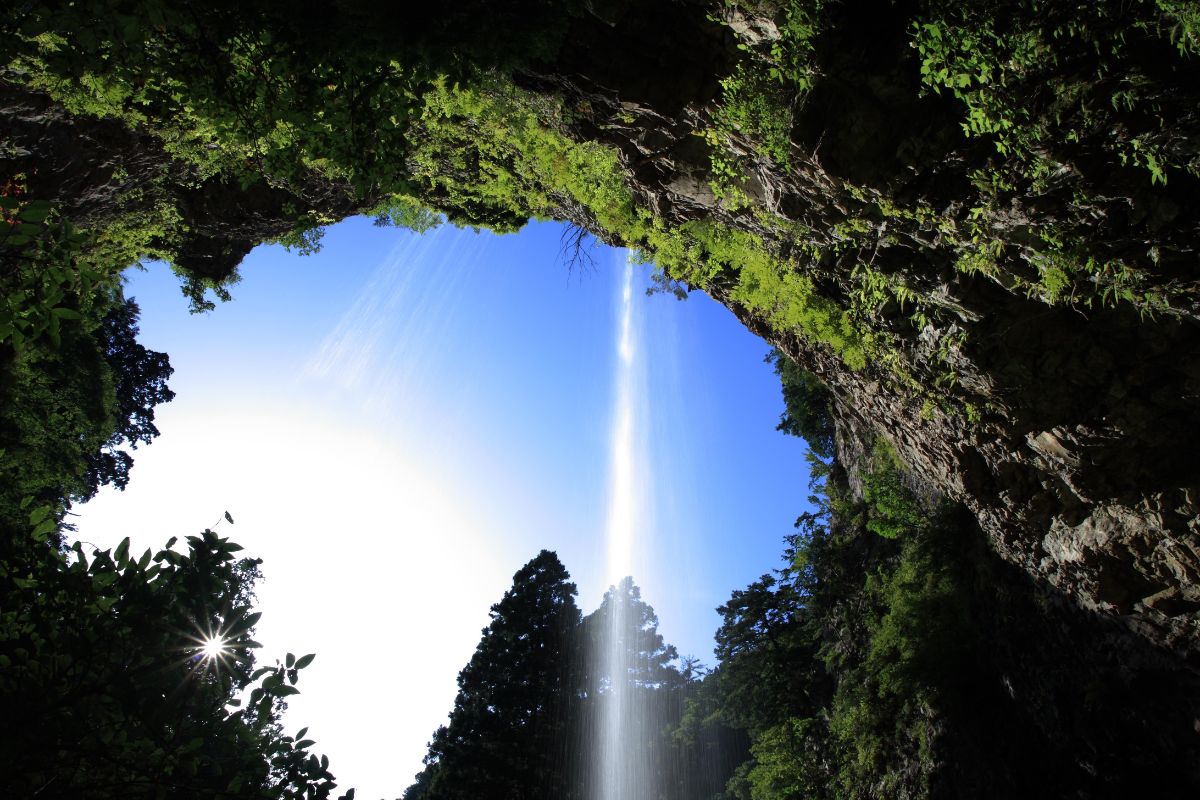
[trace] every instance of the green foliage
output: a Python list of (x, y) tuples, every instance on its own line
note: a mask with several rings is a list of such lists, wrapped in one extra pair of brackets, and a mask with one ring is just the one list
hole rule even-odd
[(866, 367), (868, 354), (877, 348), (875, 337), (857, 326), (851, 314), (821, 292), (811, 277), (800, 270), (796, 262), (777, 258), (755, 235), (715, 222), (687, 222), (675, 230), (648, 237), (647, 251), (668, 274), (700, 288), (732, 284), (731, 298), (763, 315), (776, 331), (800, 334), (810, 341), (830, 348), (852, 368), (858, 370)]
[[(736, 184), (741, 181), (745, 158), (732, 144), (735, 137), (752, 142), (758, 154), (785, 169), (791, 168), (791, 133), (794, 111), (812, 87), (814, 76), (814, 40), (819, 32), (822, 2), (792, 2), (783, 5), (778, 38), (763, 45), (739, 44), (744, 56), (733, 73), (721, 80), (722, 98), (712, 117), (712, 126), (702, 133), (712, 148), (713, 186), (719, 197), (728, 197), (734, 209), (750, 204)], [(756, 8), (750, 3), (750, 11), (769, 10)], [(727, 1), (726, 6), (736, 7), (735, 3)]]
[(593, 143), (574, 143), (555, 128), (564, 111), (555, 103), (517, 89), (504, 81), (481, 78), (474, 87), (452, 84), (443, 79), (435, 80), (426, 96), (416, 132), (413, 181), (421, 188), (421, 194), (458, 224), (485, 225), (499, 231), (515, 230), (531, 216), (547, 218), (566, 197), (591, 211), (603, 229), (625, 235), (634, 234), (635, 220), (632, 195), (626, 186), (614, 151)]
[(920, 530), (927, 524), (927, 515), (905, 482), (904, 471), (894, 450), (881, 438), (876, 441), (872, 454), (873, 461), (870, 471), (863, 475), (863, 497), (867, 510), (866, 528), (877, 535), (892, 539)]
[[(0, 68), (8, 80), (49, 94), (75, 115), (115, 121), (162, 146), (165, 157), (143, 142), (128, 169), (114, 169), (101, 195), (117, 194), (117, 200), (92, 211), (94, 264), (108, 277), (147, 255), (174, 263), (183, 271), (184, 291), (197, 311), (212, 308), (209, 291), (226, 300), (238, 249), (216, 243), (200, 214), (233, 215), (208, 208), (215, 189), (224, 196), (247, 196), (252, 220), (228, 226), (246, 232), (229, 236), (277, 242), (305, 253), (318, 249), (322, 226), (358, 209), (375, 207), (388, 220), (428, 228), (434, 217), (416, 210), (406, 169), (415, 117), (426, 107), (422, 96), (434, 80), (473, 72), (472, 63), (505, 70), (554, 54), (575, 10), (573, 2), (547, 9), (536, 0), (483, 9), (475, 2), (433, 12), (389, 10), (351, 0), (322, 5), (309, 15), (263, 3), (185, 8), (164, 1), (134, 4), (104, 0), (87, 4), (27, 4), (0, 21)], [(199, 267), (183, 248), (196, 237), (204, 241)], [(12, 246), (27, 244), (26, 232), (6, 232)], [(225, 252), (211, 270), (205, 271), (213, 250)], [(291, 230), (279, 228), (288, 221), (271, 218), (291, 213)], [(152, 179), (145, 172), (156, 164), (162, 174)], [(19, 313), (30, 314), (22, 298)]]
[(977, 654), (984, 646), (971, 618), (974, 588), (970, 582), (971, 566), (963, 560), (962, 531), (956, 528), (954, 515), (943, 513), (927, 516), (919, 528), (907, 529), (896, 560), (868, 575), (861, 590), (871, 612), (863, 619), (869, 637), (854, 659), (839, 662), (843, 671), (830, 705), (829, 729), (841, 761), (838, 776), (842, 796), (858, 796), (879, 786), (886, 796), (929, 796), (938, 762), (944, 726), (937, 723), (939, 717), (963, 713), (970, 702)]
[(135, 450), (139, 444), (147, 444), (160, 434), (154, 423), (156, 406), (171, 401), (175, 395), (166, 385), (173, 370), (166, 354), (148, 350), (136, 341), (139, 308), (133, 300), (127, 300), (113, 307), (101, 321), (98, 338), (103, 348), (104, 364), (112, 374), (114, 395), (111, 416), (115, 429), (97, 453), (90, 455), (84, 481), (85, 490), (77, 499), (87, 499), (101, 485), (112, 484), (122, 490), (127, 484), (129, 471), (133, 462), (132, 456), (120, 448), (125, 444)]
[(375, 226), (404, 228), (419, 233), (424, 233), (439, 226), (443, 221), (441, 216), (428, 208), (415, 198), (403, 195), (395, 195), (373, 208), (366, 211), (367, 215), (373, 216)]
[(106, 272), (94, 265), (95, 259), (85, 257), (89, 243), (88, 235), (59, 220), (48, 202), (21, 198), (23, 190), (19, 182), (10, 181), (0, 196), (0, 261), (6, 268), (0, 282), (4, 289), (0, 305), (0, 346), (7, 345), (19, 350), (45, 336), (54, 347), (61, 343), (62, 328), (105, 306), (113, 280)]
[(953, 563), (938, 548), (954, 546), (947, 538), (962, 534), (944, 525), (924, 536), (910, 536), (904, 542), (897, 565), (890, 574), (871, 576), (865, 584), (866, 592), (875, 596), (888, 611), (877, 622), (864, 666), (878, 683), (878, 693), (904, 697), (917, 697), (931, 685), (945, 690), (954, 687), (961, 669), (968, 667), (963, 656), (973, 637), (967, 606), (961, 596), (965, 589)]
[(1163, 18), (1160, 29), (1165, 29), (1171, 42), (1174, 43), (1180, 54), (1194, 56), (1200, 53), (1200, 5), (1192, 0), (1155, 0), (1155, 3)]
[(286, 234), (271, 241), (270, 243), (281, 245), (290, 252), (295, 252), (302, 256), (313, 255), (321, 250), (321, 241), (324, 235), (324, 227), (314, 222), (307, 222), (298, 225)]
[[(163, 142), (181, 166), (173, 180), (199, 185), (254, 186), (287, 192), (297, 202), (293, 230), (263, 235), (306, 253), (318, 247), (321, 225), (351, 210), (376, 209), (380, 218), (422, 228), (435, 223), (434, 207), (456, 223), (513, 231), (530, 218), (570, 212), (609, 238), (641, 249), (669, 279), (699, 288), (726, 289), (783, 335), (798, 334), (835, 352), (856, 371), (874, 363), (901, 383), (911, 382), (882, 312), (894, 298), (923, 328), (938, 312), (905, 281), (858, 264), (847, 281), (845, 256), (857, 247), (890, 243), (875, 215), (852, 210), (819, 233), (832, 242), (798, 241), (748, 198), (742, 179), (753, 161), (789, 168), (793, 119), (818, 76), (817, 50), (831, 18), (824, 2), (751, 3), (748, 10), (772, 17), (778, 37), (749, 37), (702, 134), (711, 146), (712, 175), (725, 212), (752, 210), (780, 239), (769, 247), (725, 218), (668, 224), (634, 201), (616, 150), (568, 138), (574, 115), (556, 100), (513, 88), (510, 71), (559, 55), (562, 39), (581, 6), (514, 2), (488, 11), (489, 25), (470, 18), (475, 2), (433, 12), (397, 12), (349, 0), (334, 3), (314, 22), (258, 2), (239, 9), (211, 6), (185, 13), (167, 3), (126, 4), (114, 1), (64, 7), (28, 4), (3, 23), (9, 36), (0, 54), (14, 80), (44, 89), (79, 114), (116, 119)], [(1162, 127), (1156, 81), (1139, 64), (1122, 15), (1103, 4), (1076, 12), (1021, 0), (971, 5), (936, 3), (923, 9), (910, 30), (927, 91), (951, 93), (963, 103), (965, 132), (994, 141), (1002, 158), (981, 171), (994, 185), (1040, 195), (1073, 166), (1069, 144), (1099, 138), (1110, 156), (1148, 172), (1152, 183), (1164, 183), (1172, 172), (1197, 168), (1186, 141)], [(1051, 303), (1132, 303), (1147, 313), (1172, 312), (1171, 298), (1151, 287), (1143, 268), (1115, 255), (1094, 253), (1084, 230), (1061, 231), (1062, 246), (1035, 246), (1021, 253), (990, 235), (953, 231), (953, 220), (923, 221), (932, 209), (906, 210), (851, 186), (888, 221), (933, 230), (964, 273), (981, 273)], [(186, 229), (177, 200), (151, 190), (140, 217), (132, 210), (94, 232), (123, 243), (112, 265), (150, 255), (172, 260)], [(1185, 0), (1141, 0), (1129, 17), (1141, 37), (1174, 45), (1163, 57), (1178, 58), (1194, 51), (1197, 12)], [(193, 273), (185, 277), (185, 292), (200, 309), (210, 307), (207, 290), (229, 296), (219, 276)], [(1007, 203), (980, 208), (979, 231), (985, 231)], [(1112, 75), (1122, 75), (1119, 91), (1106, 88)], [(1081, 201), (1079, 219), (1095, 218)], [(333, 204), (328, 187), (346, 195)], [(1033, 281), (1023, 265), (1042, 270)]]
[[(925, 512), (904, 479), (894, 452), (880, 441), (872, 450), (870, 474), (862, 476), (863, 499), (852, 498), (836, 463), (815, 462), (813, 511), (797, 520), (798, 533), (788, 538), (782, 568), (737, 592), (719, 609), (724, 621), (717, 634), (716, 711), (709, 712), (752, 734), (751, 758), (730, 781), (726, 797), (765, 800), (811, 798), (928, 797), (941, 743), (937, 720), (967, 697), (962, 674), (980, 640), (971, 627), (969, 592), (955, 516), (947, 511)], [(829, 424), (818, 415), (823, 394), (805, 395), (810, 386), (780, 369), (785, 394), (800, 388), (798, 402), (810, 425)], [(803, 435), (800, 426), (792, 424), (788, 432)]]
[(754, 142), (759, 153), (785, 168), (790, 165), (792, 115), (789, 104), (784, 99), (785, 91), (760, 73), (748, 71), (740, 65), (736, 73), (721, 80), (722, 101), (713, 114), (713, 126), (700, 133), (712, 150), (710, 185), (716, 195), (731, 211), (749, 207), (753, 204), (740, 185), (745, 180), (748, 158), (740, 153), (734, 144), (735, 138), (744, 138)]
[(0, 447), (5, 453), (0, 462), (0, 520), (12, 526), (20, 521), (19, 503), (26, 498), (52, 505), (61, 512), (69, 502), (90, 498), (101, 485), (125, 486), (133, 459), (126, 449), (151, 441), (159, 433), (154, 424), (154, 408), (174, 396), (165, 384), (172, 371), (166, 355), (148, 350), (136, 342), (138, 306), (117, 294), (104, 306), (93, 305), (89, 313), (102, 313), (101, 319), (76, 318), (63, 327), (56, 344), (48, 335), (13, 352), (0, 373), (0, 390), (8, 400), (0, 409)]
[(568, 785), (567, 765), (554, 759), (569, 727), (567, 700), (570, 696), (570, 647), (581, 618), (574, 599), (577, 590), (554, 553), (543, 551), (514, 575), (513, 587), (491, 610), (491, 620), (475, 653), (458, 678), (459, 691), (448, 724), (435, 732), (426, 761), (428, 774), (418, 780), (423, 785), (418, 796), (429, 798), (523, 798), (534, 786), (551, 796), (563, 797)]
[(781, 384), (785, 410), (777, 427), (782, 432), (803, 438), (814, 455), (827, 462), (835, 456), (835, 432), (831, 405), (832, 399), (829, 391), (815, 375), (800, 368), (778, 349), (773, 349), (764, 360), (773, 365)]
[(828, 797), (827, 776), (821, 768), (823, 741), (827, 734), (818, 720), (792, 718), (763, 732), (755, 739), (752, 749), (754, 764), (747, 774), (750, 800), (812, 800)]
[[(744, 773), (745, 791), (752, 800), (791, 798), (926, 797), (938, 739), (932, 720), (952, 702), (962, 657), (976, 642), (965, 622), (964, 588), (952, 562), (939, 555), (943, 537), (929, 537), (930, 521), (905, 533), (903, 546), (881, 538), (865, 539), (853, 528), (830, 528), (828, 517), (804, 517), (804, 534), (791, 538), (778, 582), (765, 578), (721, 608), (726, 621), (718, 635), (723, 712), (731, 722), (752, 731), (752, 761)], [(731, 648), (721, 643), (738, 641), (737, 631), (756, 631), (760, 646)], [(845, 499), (837, 499), (840, 519), (852, 518)]]
[[(1030, 0), (997, 1), (974, 4), (934, 3), (909, 29), (920, 58), (922, 82), (928, 91), (953, 95), (963, 107), (962, 129), (967, 136), (993, 142), (997, 156), (971, 176), (981, 193), (960, 230), (947, 230), (946, 242), (956, 251), (957, 269), (968, 274), (984, 274), (1008, 288), (1051, 304), (1093, 308), (1130, 304), (1146, 315), (1177, 312), (1188, 303), (1187, 293), (1156, 283), (1160, 254), (1157, 244), (1140, 253), (1097, 243), (1097, 219), (1104, 217), (1107, 199), (1117, 185), (1130, 184), (1134, 204), (1153, 209), (1150, 188), (1163, 187), (1176, 175), (1190, 179), (1200, 174), (1200, 162), (1185, 130), (1194, 103), (1178, 92), (1177, 85), (1192, 83), (1200, 12), (1195, 2), (1144, 0), (1121, 6), (1101, 3), (1079, 6), (1037, 3)], [(1030, 224), (1034, 242), (1004, 242), (996, 233), (1014, 202), (1052, 204), (1055, 214)], [(1102, 158), (1107, 185), (1101, 187), (1090, 176)]]
[[(482, 91), (441, 84), (427, 96), (428, 107), (422, 118), (428, 139), (419, 149), (420, 176), (429, 183), (425, 195), (443, 199), (438, 205), (454, 222), (504, 227), (520, 225), (526, 212), (546, 216), (562, 205), (563, 195), (592, 214), (603, 231), (640, 248), (647, 260), (653, 259), (665, 278), (699, 288), (733, 282), (736, 299), (765, 314), (780, 331), (795, 331), (838, 352), (852, 367), (863, 368), (873, 340), (861, 334), (847, 313), (816, 291), (808, 277), (796, 274), (796, 264), (777, 260), (755, 236), (715, 222), (691, 222), (675, 227), (662, 224), (637, 207), (624, 181), (615, 153), (597, 145), (575, 143), (555, 131), (554, 119), (561, 111), (499, 84)], [(469, 183), (454, 176), (473, 175)]]
[[(764, 314), (776, 330), (800, 332), (809, 340), (825, 345), (840, 356), (847, 366), (856, 371), (865, 369), (876, 346), (874, 334), (859, 327), (849, 312), (820, 292), (811, 277), (770, 260), (764, 255), (744, 263), (733, 298)], [(738, 232), (730, 231), (729, 239), (739, 239)]]
[[(1152, 183), (1166, 184), (1169, 168), (1195, 172), (1194, 155), (1179, 151), (1164, 131), (1144, 128), (1142, 134), (1130, 135), (1123, 111), (1143, 113), (1142, 126), (1158, 111), (1153, 93), (1138, 90), (1149, 83), (1131, 57), (1127, 11), (1103, 4), (1068, 9), (1042, 6), (1034, 2), (995, 2), (966, 6), (959, 4), (934, 5), (926, 21), (913, 23), (911, 34), (921, 59), (922, 83), (935, 92), (947, 90), (963, 103), (967, 112), (961, 127), (967, 135), (991, 138), (1000, 154), (1012, 157), (1010, 167), (1033, 176), (1057, 168), (1057, 162), (1046, 163), (1044, 152), (1062, 140), (1078, 140), (1084, 132), (1103, 135), (1105, 146), (1122, 161), (1144, 168)], [(1195, 3), (1141, 0), (1133, 26), (1173, 42), (1183, 58), (1195, 51), (1200, 14)], [(1098, 81), (1113, 73), (1123, 74), (1128, 90), (1112, 99), (1112, 109), (1087, 104), (1085, 81)], [(1046, 104), (1037, 101), (1046, 88), (1056, 99)], [(1091, 61), (1091, 75), (1077, 71)], [(1041, 85), (1043, 92), (1028, 92), (1031, 85)]]
[(341, 0), (310, 14), (263, 3), (182, 8), (170, 3), (101, 2), (72, 7), (29, 5), (6, 23), (9, 45), (1, 60), (28, 83), (48, 92), (75, 113), (119, 119), (134, 128), (145, 128), (161, 139), (175, 158), (195, 166), (198, 176), (264, 174), (277, 183), (299, 187), (311, 172), (348, 181), (362, 198), (402, 190), (402, 175), (394, 167), (406, 158), (410, 117), (419, 109), (421, 88), (437, 74), (461, 74), (464, 64), (476, 63), (507, 69), (554, 53), (572, 13), (571, 3), (548, 14), (535, 3), (512, 3), (485, 14), (476, 2), (434, 12), (390, 11), (349, 0)]
[[(1090, 641), (1063, 612), (1059, 598), (1040, 600), (1024, 576), (996, 557), (970, 514), (948, 503), (922, 504), (890, 448), (877, 441), (861, 469), (862, 498), (853, 496), (843, 464), (818, 465), (813, 511), (800, 517), (797, 533), (788, 538), (781, 568), (731, 595), (717, 637), (719, 665), (705, 682), (709, 694), (696, 696), (685, 720), (720, 720), (751, 735), (750, 757), (732, 773), (724, 797), (739, 800), (1056, 796), (1137, 792), (1147, 779), (1146, 764), (1156, 763), (1156, 794), (1185, 797), (1195, 780), (1175, 754), (1167, 755), (1155, 741), (1147, 758), (1132, 733), (1109, 733), (1136, 684), (1141, 697), (1158, 696), (1169, 708), (1181, 694), (1178, 684), (1159, 690), (1129, 680), (1129, 661), (1108, 654), (1114, 643), (1110, 626), (1099, 626)], [(1084, 674), (1115, 691), (1109, 699), (1080, 683)], [(1125, 716), (1130, 731), (1145, 729), (1140, 712)], [(1079, 759), (1105, 759), (1110, 768), (1097, 771)], [(1154, 667), (1150, 685), (1165, 676)]]
[(663, 641), (654, 610), (641, 597), (640, 590), (628, 577), (607, 591), (600, 607), (583, 619), (574, 603), (574, 586), (555, 554), (544, 551), (515, 574), (512, 588), (492, 609), (492, 620), (470, 662), (459, 675), (459, 693), (448, 724), (434, 734), (424, 769), (404, 794), (405, 800), (455, 798), (548, 796), (567, 800), (591, 797), (600, 778), (592, 746), (579, 747), (574, 743), (603, 741), (602, 724), (621, 682), (624, 701), (639, 708), (640, 728), (631, 734), (639, 738), (646, 774), (617, 776), (626, 791), (667, 800), (712, 797), (747, 751), (745, 737), (699, 709), (716, 696), (696, 659), (685, 659), (680, 670), (675, 649)]
[[(734, 591), (729, 601), (718, 609), (725, 621), (716, 636), (716, 652), (721, 664), (717, 680), (722, 700), (722, 719), (755, 734), (793, 716), (813, 711), (807, 689), (816, 681), (811, 665), (816, 653), (812, 629), (806, 626), (803, 578), (785, 567), (778, 576), (766, 575), (743, 590)], [(792, 546), (803, 546), (802, 540), (796, 539)]]
[[(326, 760), (309, 753), (310, 740), (284, 735), (278, 721), (287, 697), (296, 693), (297, 672), (312, 661), (312, 656), (255, 669), (253, 628), (260, 615), (252, 611), (259, 561), (233, 555), (242, 548), (210, 531), (188, 538), (185, 551), (173, 550), (174, 538), (156, 554), (131, 555), (127, 538), (115, 550), (86, 552), (79, 542), (65, 553), (25, 538), (8, 542), (0, 558), (0, 706), (6, 719), (23, 721), (0, 732), (0, 754), (6, 766), (3, 784), (13, 797), (79, 798), (175, 797), (184, 798), (330, 798), (335, 785)], [(222, 655), (205, 657), (201, 647), (211, 636), (222, 636), (227, 646)], [(44, 524), (48, 509), (33, 512), (30, 524)]]
[(864, 369), (869, 355), (881, 350), (877, 337), (865, 332), (849, 313), (819, 291), (810, 277), (800, 272), (797, 262), (778, 258), (754, 235), (709, 219), (668, 226), (635, 204), (614, 150), (592, 143), (576, 143), (559, 132), (565, 111), (555, 103), (518, 90), (502, 81), (491, 80), (464, 87), (439, 80), (428, 91), (416, 135), (413, 179), (419, 194), (456, 224), (483, 226), (496, 230), (515, 230), (530, 216), (549, 217), (565, 204), (585, 209), (603, 232), (640, 250), (645, 260), (653, 260), (667, 279), (701, 289), (714, 285), (732, 285), (734, 298), (764, 315), (778, 331), (799, 334), (836, 352), (854, 369)]
[[(381, 219), (424, 228), (435, 222), (434, 208), (454, 223), (514, 231), (528, 219), (577, 209), (608, 237), (641, 249), (672, 280), (705, 289), (712, 281), (738, 285), (738, 299), (760, 312), (781, 332), (797, 332), (832, 349), (858, 370), (882, 345), (789, 259), (780, 259), (753, 236), (714, 221), (669, 226), (635, 203), (616, 151), (595, 143), (573, 141), (564, 134), (572, 114), (553, 99), (516, 89), (504, 73), (521, 59), (555, 51), (554, 38), (573, 12), (537, 13), (513, 28), (523, 56), (472, 24), (464, 25), (455, 49), (438, 52), (431, 42), (449, 34), (448, 21), (422, 15), (412, 20), (339, 2), (321, 30), (256, 4), (236, 14), (215, 6), (187, 16), (167, 5), (130, 9), (116, 2), (54, 11), (37, 6), (9, 24), (14, 34), (2, 56), (23, 82), (44, 89), (76, 113), (113, 119), (158, 138), (184, 169), (171, 180), (286, 192), (298, 203), (292, 230), (265, 237), (308, 253), (318, 248), (321, 226), (326, 223), (313, 187), (332, 185)], [(781, 23), (781, 38), (762, 53), (748, 51), (744, 69), (729, 79), (729, 101), (718, 115), (726, 127), (762, 141), (769, 157), (785, 162), (791, 123), (778, 113), (805, 90), (820, 7), (788, 6)], [(118, 243), (105, 272), (148, 255), (174, 261), (189, 232), (171, 192), (151, 188), (150, 194), (96, 231)], [(228, 298), (226, 277), (187, 268), (183, 290), (198, 310), (212, 307), (208, 292)], [(473, 48), (504, 67), (489, 70), (487, 58), (468, 67)], [(397, 47), (406, 41), (416, 45), (410, 53)]]

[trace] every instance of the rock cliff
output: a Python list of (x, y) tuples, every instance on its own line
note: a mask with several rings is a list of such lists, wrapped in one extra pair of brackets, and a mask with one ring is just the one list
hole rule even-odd
[[(1195, 246), (1200, 239), (1200, 187), (1194, 168), (1200, 136), (1200, 59), (1173, 58), (1168, 44), (1132, 27), (1116, 74), (1086, 49), (1106, 40), (1102, 31), (1058, 48), (1053, 64), (1030, 67), (1010, 92), (1077, 93), (1070, 105), (1043, 97), (1032, 111), (1056, 115), (1059, 140), (1036, 142), (1038, 168), (1015, 167), (991, 137), (969, 136), (963, 122), (968, 103), (924, 84), (916, 26), (926, 4), (830, 3), (812, 57), (811, 85), (790, 117), (785, 167), (744, 130), (726, 130), (722, 150), (704, 135), (720, 116), (721, 78), (732, 72), (733, 52), (768, 52), (781, 39), (782, 10), (674, 4), (674, 19), (647, 21), (646, 10), (608, 11), (602, 43), (594, 32), (581, 37), (587, 48), (623, 47), (607, 69), (586, 71), (577, 52), (562, 71), (526, 76), (529, 87), (559, 92), (574, 114), (567, 127), (572, 137), (614, 145), (635, 196), (658, 217), (676, 225), (707, 219), (755, 235), (784, 266), (810, 278), (819, 293), (887, 346), (861, 364), (849, 364), (844, 352), (739, 300), (738, 263), (703, 286), (747, 325), (830, 385), (842, 430), (868, 430), (884, 435), (927, 487), (967, 505), (1000, 555), (1087, 609), (1116, 617), (1143, 636), (1200, 664), (1200, 468), (1191, 443), (1200, 441), (1200, 305)], [(1177, 165), (1164, 184), (1103, 140), (1115, 130), (1126, 141), (1157, 133)], [(1162, 118), (1153, 132), (1151, 120), (1117, 107), (1122, 85), (1140, 84)], [(738, 159), (742, 204), (714, 189), (714, 156)], [(1101, 120), (1088, 118), (1090, 102), (1118, 109)], [(862, 303), (873, 282), (885, 287), (877, 303)], [(561, 215), (594, 228), (594, 221), (568, 207)], [(1058, 286), (1055, 259), (1073, 258)], [(656, 47), (642, 40), (650, 29), (666, 32)]]
[[(984, 4), (831, 2), (726, 4), (699, 0), (648, 3), (590, 2), (572, 20), (557, 55), (523, 65), (510, 78), (521, 90), (553, 99), (564, 112), (542, 121), (558, 135), (611, 149), (636, 209), (682, 244), (670, 262), (664, 245), (611, 226), (600, 209), (547, 190), (547, 213), (659, 259), (668, 277), (703, 289), (832, 389), (841, 429), (884, 435), (928, 491), (959, 501), (975, 515), (997, 553), (1086, 610), (1113, 617), (1155, 644), (1200, 664), (1200, 460), (1200, 296), (1195, 257), (1200, 235), (1200, 63), (1190, 22), (1148, 2), (1120, 10), (998, 2)], [(286, 237), (302, 219), (331, 222), (385, 199), (312, 169), (286, 182), (205, 174), (179, 160), (153, 135), (111, 119), (72, 114), (9, 74), (2, 88), (5, 169), (28, 175), (28, 187), (83, 227), (132, 212), (154, 215), (166, 203), (175, 222), (148, 236), (142, 251), (167, 257), (199, 280), (221, 281), (254, 243)], [(414, 179), (411, 189), (435, 205), (454, 206), (444, 189)]]

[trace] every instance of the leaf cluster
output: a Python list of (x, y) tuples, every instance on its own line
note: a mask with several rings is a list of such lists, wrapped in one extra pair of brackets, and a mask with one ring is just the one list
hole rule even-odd
[(53, 505), (61, 515), (69, 503), (88, 499), (104, 484), (125, 488), (134, 458), (129, 451), (157, 437), (155, 407), (175, 397), (166, 384), (173, 370), (165, 354), (147, 349), (137, 341), (138, 305), (104, 286), (88, 302), (66, 301), (71, 307), (84, 309), (76, 317), (54, 316), (64, 321), (56, 339), (49, 332), (9, 350), (9, 358), (0, 367), (0, 389), (7, 401), (0, 408), (0, 474), (4, 477), (0, 496), (0, 519), (17, 528), (24, 522), (17, 506), (25, 497)]
[[(260, 615), (252, 610), (254, 582), (260, 577), (259, 560), (237, 557), (241, 547), (209, 530), (188, 538), (180, 551), (172, 538), (159, 552), (133, 556), (128, 538), (112, 550), (87, 552), (78, 541), (67, 551), (38, 544), (28, 534), (5, 549), (0, 564), (0, 704), (6, 719), (24, 721), (0, 734), (0, 752), (8, 766), (1, 781), (7, 795), (59, 798), (175, 797), (188, 798), (329, 798), (334, 785), (325, 760), (307, 752), (312, 740), (282, 735), (278, 718), (302, 668), (313, 659), (288, 656), (286, 664), (255, 669), (253, 630)], [(49, 507), (37, 507), (30, 514), (30, 527), (43, 538), (54, 526)], [(204, 641), (216, 637), (224, 641), (223, 653), (209, 657), (203, 652)]]

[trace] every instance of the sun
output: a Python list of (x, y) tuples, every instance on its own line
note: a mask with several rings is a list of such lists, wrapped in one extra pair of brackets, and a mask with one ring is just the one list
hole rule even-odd
[(217, 629), (206, 630), (197, 625), (195, 635), (188, 637), (190, 641), (184, 647), (185, 659), (192, 671), (197, 674), (212, 672), (219, 674), (223, 669), (237, 659), (237, 652), (241, 645), (236, 636), (228, 636), (229, 631)]
[(210, 660), (218, 659), (228, 653), (228, 647), (225, 639), (222, 635), (218, 634), (202, 640), (199, 651), (205, 659)]

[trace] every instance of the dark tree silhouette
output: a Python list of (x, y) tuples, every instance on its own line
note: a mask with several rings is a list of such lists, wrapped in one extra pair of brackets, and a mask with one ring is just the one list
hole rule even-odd
[(428, 770), (421, 782), (427, 783), (423, 798), (517, 798), (562, 796), (567, 764), (557, 756), (565, 737), (571, 639), (581, 619), (575, 600), (576, 588), (555, 553), (544, 550), (515, 574), (512, 587), (491, 610), (491, 623), (485, 629), (475, 654), (458, 677), (459, 692), (448, 724), (436, 732), (427, 758)]
[(134, 457), (120, 447), (127, 443), (132, 450), (140, 443), (148, 443), (160, 433), (154, 422), (156, 405), (172, 400), (175, 394), (166, 384), (173, 371), (166, 353), (149, 350), (137, 341), (139, 308), (132, 298), (112, 308), (102, 321), (99, 333), (99, 341), (105, 361), (111, 371), (115, 395), (115, 429), (99, 451), (89, 455), (81, 500), (91, 497), (99, 487), (110, 483), (123, 490), (127, 484)]

